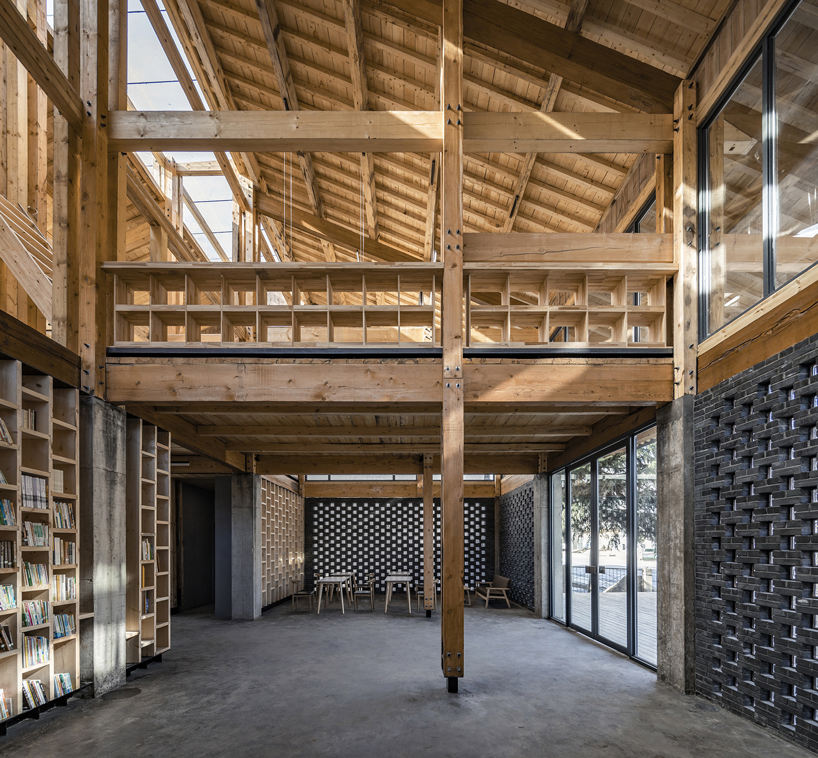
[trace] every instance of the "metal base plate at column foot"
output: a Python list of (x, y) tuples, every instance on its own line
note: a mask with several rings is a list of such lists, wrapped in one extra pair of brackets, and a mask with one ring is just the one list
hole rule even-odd
[(431, 617), (432, 613), (432, 611), (430, 610), (426, 610), (426, 617), (429, 618)]
[(449, 693), (458, 694), (458, 677), (447, 677), (447, 688)]

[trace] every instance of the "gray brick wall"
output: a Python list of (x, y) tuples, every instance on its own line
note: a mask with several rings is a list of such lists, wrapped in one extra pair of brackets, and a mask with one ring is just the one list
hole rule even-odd
[(533, 503), (533, 480), (502, 496), (500, 500), (500, 549), (499, 574), (510, 579), (510, 598), (515, 602), (534, 610), (534, 526)]
[(814, 750), (818, 746), (818, 520), (818, 334), (703, 393), (695, 401), (696, 691), (725, 707)]

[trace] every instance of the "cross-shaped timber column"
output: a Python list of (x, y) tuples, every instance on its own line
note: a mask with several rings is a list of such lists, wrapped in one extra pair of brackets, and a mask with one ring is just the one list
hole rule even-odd
[(442, 312), (443, 380), (441, 469), (442, 477), (441, 502), (442, 646), (442, 669), (447, 679), (449, 692), (457, 692), (458, 678), (464, 676), (464, 592), (463, 587), (464, 553), (463, 492), (464, 448), (463, 327), (461, 315), (463, 304), (463, 205), (462, 194), (463, 172), (463, 102), (462, 89), (463, 67), (463, 0), (443, 0), (443, 50), (441, 102), (443, 123), (442, 200), (442, 249), (444, 268), (442, 290)]

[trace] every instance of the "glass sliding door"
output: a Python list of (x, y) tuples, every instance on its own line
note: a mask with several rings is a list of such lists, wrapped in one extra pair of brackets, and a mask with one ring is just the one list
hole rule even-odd
[(550, 485), (551, 617), (649, 665), (656, 666), (657, 660), (657, 473), (656, 428), (651, 427), (552, 474)]
[(592, 596), (594, 571), (593, 554), (593, 509), (591, 463), (589, 463), (570, 471), (570, 533), (571, 545), (570, 568), (570, 623), (588, 632), (593, 632)]
[(626, 647), (628, 643), (628, 606), (629, 590), (628, 551), (628, 512), (627, 449), (623, 447), (597, 459), (597, 490), (598, 534), (595, 541), (598, 547), (595, 559), (598, 574), (596, 598), (599, 636), (621, 647)]
[(635, 449), (636, 503), (636, 562), (637, 570), (636, 593), (636, 625), (635, 656), (655, 666), (657, 662), (657, 528), (656, 429), (652, 428), (636, 436)]
[(566, 473), (562, 471), (552, 477), (551, 483), (552, 491), (552, 514), (550, 542), (551, 546), (551, 578), (553, 590), (551, 594), (552, 602), (551, 617), (563, 622), (566, 621), (567, 532), (566, 509)]

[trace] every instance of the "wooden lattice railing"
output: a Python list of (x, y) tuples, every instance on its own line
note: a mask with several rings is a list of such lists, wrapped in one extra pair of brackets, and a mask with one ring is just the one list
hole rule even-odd
[[(173, 344), (234, 346), (252, 344), (271, 346), (436, 346), (440, 344), (440, 291), (443, 267), (437, 263), (364, 264), (212, 263), (107, 263), (104, 267), (113, 278), (115, 345)], [(641, 266), (639, 272), (606, 265), (580, 268), (566, 264), (547, 264), (475, 262), (465, 264), (465, 333), (468, 345), (565, 345), (604, 347), (658, 347), (667, 345), (666, 301), (667, 271), (661, 266)]]

